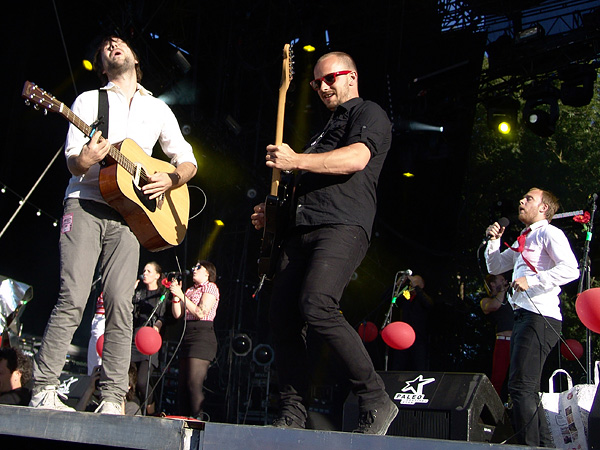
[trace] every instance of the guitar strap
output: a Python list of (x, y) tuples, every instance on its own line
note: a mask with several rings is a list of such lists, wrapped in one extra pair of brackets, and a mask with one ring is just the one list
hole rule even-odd
[(99, 123), (97, 129), (102, 132), (102, 136), (108, 140), (109, 115), (108, 112), (109, 108), (108, 101), (108, 92), (104, 88), (99, 90), (98, 119)]

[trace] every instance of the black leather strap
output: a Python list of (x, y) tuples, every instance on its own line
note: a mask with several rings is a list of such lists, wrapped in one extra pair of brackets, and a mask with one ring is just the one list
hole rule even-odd
[(98, 114), (99, 124), (97, 129), (101, 131), (104, 138), (108, 138), (109, 121), (109, 117), (108, 110), (109, 112), (108, 98), (108, 94), (106, 90), (102, 89), (99, 92), (99, 99)]

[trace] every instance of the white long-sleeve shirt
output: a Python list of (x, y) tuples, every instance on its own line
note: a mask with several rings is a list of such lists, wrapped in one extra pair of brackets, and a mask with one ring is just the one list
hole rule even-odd
[[(531, 231), (527, 234), (523, 254), (508, 249), (500, 251), (501, 239), (490, 240), (486, 248), (485, 257), (489, 273), (496, 275), (513, 270), (512, 280), (525, 276), (530, 289), (524, 292), (515, 292), (509, 300), (513, 308), (522, 308), (549, 317), (562, 320), (559, 295), (561, 291), (560, 286), (579, 278), (578, 262), (563, 231), (554, 226), (549, 224), (547, 220), (541, 220), (531, 225)], [(528, 267), (523, 256), (530, 262), (537, 272)], [(513, 243), (512, 247), (517, 247), (517, 243)]]
[[(139, 84), (130, 104), (124, 94), (118, 86), (110, 82), (103, 89), (108, 90), (109, 114), (109, 124), (108, 139), (111, 144), (120, 142), (127, 138), (131, 139), (142, 148), (146, 154), (151, 155), (154, 146), (158, 140), (163, 151), (173, 165), (177, 166), (185, 161), (197, 165), (191, 145), (184, 139), (177, 120), (168, 105), (154, 96)], [(82, 176), (72, 176), (66, 189), (65, 198), (78, 198), (106, 203), (99, 190), (98, 177), (100, 168), (99, 164), (95, 164)], [(84, 92), (76, 98), (71, 108), (74, 114), (90, 126), (98, 117), (98, 90)], [(65, 155), (67, 159), (73, 155), (78, 155), (89, 139), (74, 126), (70, 124), (65, 145)]]

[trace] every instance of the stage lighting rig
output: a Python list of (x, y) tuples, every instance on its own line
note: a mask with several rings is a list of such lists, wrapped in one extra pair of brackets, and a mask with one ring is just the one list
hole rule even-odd
[(594, 84), (598, 76), (596, 68), (589, 64), (573, 64), (559, 71), (559, 77), (561, 81), (560, 98), (563, 105), (578, 107), (587, 106), (590, 102), (594, 93)]
[(514, 130), (517, 125), (517, 118), (518, 110), (520, 105), (518, 100), (511, 96), (505, 95), (506, 96), (495, 97), (491, 98), (485, 102), (487, 113), (488, 126), (492, 129), (503, 135), (509, 135), (513, 129)]
[(538, 84), (532, 84), (523, 91), (523, 98), (526, 102), (523, 111), (523, 120), (526, 127), (535, 134), (542, 137), (549, 137), (555, 132), (555, 128), (559, 117), (559, 111), (558, 100), (561, 92), (548, 81)]

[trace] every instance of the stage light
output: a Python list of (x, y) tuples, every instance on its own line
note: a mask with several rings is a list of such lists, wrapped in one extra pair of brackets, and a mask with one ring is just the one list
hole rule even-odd
[(492, 98), (486, 101), (487, 116), (488, 126), (493, 130), (503, 135), (508, 135), (515, 129), (517, 122), (517, 114), (519, 106), (519, 101), (510, 96), (503, 96)]
[(87, 59), (84, 59), (82, 62), (84, 69), (88, 71), (92, 71), (93, 69), (93, 65), (91, 61)]
[(406, 178), (411, 178), (415, 176), (412, 172), (405, 172), (401, 174), (403, 175), (402, 176)]
[(262, 366), (266, 366), (270, 365), (273, 361), (274, 357), (274, 351), (269, 345), (265, 344), (260, 344), (254, 349), (253, 354), (253, 361), (258, 365)]
[(510, 133), (511, 129), (512, 129), (511, 124), (507, 121), (501, 121), (498, 125), (498, 131), (502, 134), (506, 134)]
[(577, 107), (585, 106), (589, 104), (594, 94), (594, 86), (597, 76), (596, 69), (590, 65), (586, 64), (571, 65), (564, 69), (559, 71), (559, 77), (561, 81), (560, 96), (561, 102), (565, 105)]
[(188, 136), (190, 135), (192, 131), (192, 127), (188, 124), (184, 124), (181, 128), (181, 133), (182, 131), (183, 136)]
[(548, 82), (543, 84), (533, 85), (523, 91), (523, 97), (526, 101), (523, 111), (523, 120), (526, 127), (535, 134), (542, 137), (550, 137), (554, 132), (559, 116), (558, 100), (560, 93), (558, 89)]
[(252, 349), (252, 342), (251, 338), (247, 335), (243, 333), (234, 336), (232, 343), (232, 350), (235, 355), (240, 356), (246, 356)]
[(201, 249), (198, 255), (198, 260), (210, 259), (209, 257), (212, 250), (214, 244), (220, 231), (224, 228), (224, 222), (219, 219), (215, 219), (213, 228), (205, 239)]
[(545, 29), (540, 25), (538, 24), (532, 27), (531, 27), (519, 32), (515, 38), (515, 42), (519, 43), (526, 41), (530, 41), (534, 39), (542, 39), (545, 35)]
[(303, 46), (303, 50), (308, 53), (314, 52), (317, 49), (312, 45), (308, 44)]

